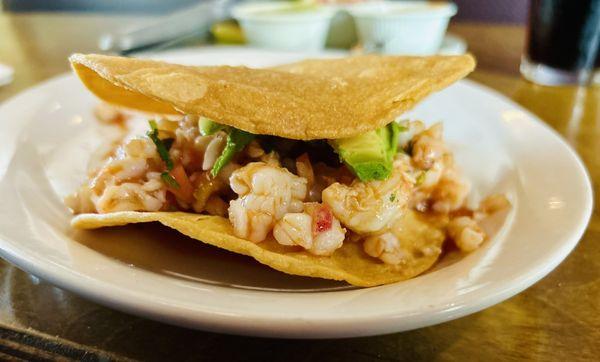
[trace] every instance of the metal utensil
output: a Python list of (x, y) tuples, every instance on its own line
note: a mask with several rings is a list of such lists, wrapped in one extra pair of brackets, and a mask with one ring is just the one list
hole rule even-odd
[(124, 54), (159, 45), (171, 44), (195, 36), (206, 36), (212, 23), (225, 19), (229, 14), (231, 6), (237, 0), (208, 0), (197, 5), (180, 10), (146, 24), (128, 28), (105, 34), (100, 37), (98, 46), (102, 50)]

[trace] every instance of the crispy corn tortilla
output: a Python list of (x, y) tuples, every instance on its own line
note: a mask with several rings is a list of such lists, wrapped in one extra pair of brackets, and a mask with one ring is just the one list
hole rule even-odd
[(384, 126), (428, 95), (464, 77), (475, 68), (475, 60), (471, 55), (453, 56), (407, 57), (367, 55), (338, 59), (310, 60), (268, 69), (255, 69), (225, 66), (197, 67), (170, 64), (156, 61), (111, 56), (74, 54), (69, 58), (73, 68), (87, 88), (103, 100), (113, 104), (152, 113), (178, 113), (202, 115), (224, 124), (257, 134), (272, 135), (301, 140), (342, 138), (361, 134)]
[[(429, 269), (439, 257), (445, 236), (443, 229), (444, 220), (427, 219), (410, 210), (403, 219), (399, 221), (394, 230), (401, 238), (404, 245), (412, 245), (413, 251), (405, 263), (397, 265), (387, 265), (365, 254), (360, 243), (346, 241), (340, 249), (336, 250), (332, 256), (322, 257), (291, 247), (282, 246), (271, 238), (257, 244), (235, 237), (229, 221), (221, 217), (179, 212), (130, 212), (126, 211), (106, 214), (84, 214), (76, 216), (72, 221), (72, 226), (83, 229), (91, 229), (103, 227), (124, 225), (134, 223), (157, 222), (174, 229), (192, 238), (223, 249), (252, 257), (261, 263), (288, 274), (298, 275), (345, 281), (353, 285), (366, 287), (387, 284), (411, 278)], [(425, 249), (429, 252), (423, 253)]]
[[(426, 57), (360, 56), (342, 59), (305, 61), (269, 69), (251, 69), (243, 67), (192, 67), (145, 60), (108, 56), (75, 54), (70, 59), (74, 69), (84, 84), (101, 99), (110, 103), (151, 113), (174, 114), (178, 113), (203, 115), (217, 121), (249, 132), (302, 140), (342, 138), (357, 135), (384, 126), (430, 93), (443, 88), (472, 71), (475, 62), (472, 56), (440, 57)], [(240, 254), (250, 256), (262, 263), (285, 273), (345, 281), (356, 286), (371, 286), (392, 283), (413, 277), (429, 269), (439, 256), (444, 238), (443, 222), (430, 220), (410, 210), (394, 230), (405, 245), (411, 245), (413, 249), (405, 263), (397, 265), (387, 265), (363, 252), (361, 243), (347, 242), (330, 257), (319, 257), (302, 250), (280, 245), (271, 238), (259, 244), (235, 237), (229, 221), (220, 217), (178, 212), (121, 212), (106, 214), (85, 214), (76, 216), (71, 222), (74, 227), (86, 229), (146, 222), (159, 222), (197, 240)]]

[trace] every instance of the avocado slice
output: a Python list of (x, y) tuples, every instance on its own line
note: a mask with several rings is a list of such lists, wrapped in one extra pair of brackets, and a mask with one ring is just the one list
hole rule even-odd
[(389, 124), (379, 129), (357, 136), (346, 138), (331, 140), (331, 144), (347, 167), (363, 182), (374, 180), (383, 180), (389, 177), (392, 171), (392, 163), (397, 150), (398, 135), (400, 129), (396, 121)]

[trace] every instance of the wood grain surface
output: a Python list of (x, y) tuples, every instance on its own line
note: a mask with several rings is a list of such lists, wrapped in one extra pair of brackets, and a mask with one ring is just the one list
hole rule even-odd
[[(500, 304), (473, 315), (440, 325), (399, 334), (355, 339), (310, 341), (274, 340), (231, 336), (187, 330), (123, 314), (95, 304), (54, 287), (0, 260), (0, 324), (8, 329), (28, 329), (37, 336), (46, 336), (67, 345), (110, 353), (108, 359), (130, 358), (142, 360), (225, 360), (283, 359), (290, 361), (350, 360), (355, 361), (390, 360), (536, 360), (588, 361), (600, 359), (600, 214), (595, 210), (587, 232), (573, 253), (551, 274), (524, 292)], [(524, 28), (515, 26), (464, 23), (451, 25), (451, 31), (465, 38), (479, 62), (478, 69), (471, 78), (503, 93), (538, 115), (567, 139), (581, 155), (591, 174), (597, 203), (600, 190), (600, 89), (569, 87), (550, 88), (535, 85), (521, 79), (518, 74), (518, 65), (524, 42)], [(33, 14), (11, 15), (1, 14), (0, 19), (0, 61), (16, 67), (15, 82), (0, 89), (1, 101), (32, 85), (68, 69), (66, 58), (70, 53), (95, 51), (98, 34), (108, 29), (142, 22), (147, 19), (66, 14)], [(0, 347), (18, 342), (0, 338)], [(1, 347), (0, 359), (12, 357)]]

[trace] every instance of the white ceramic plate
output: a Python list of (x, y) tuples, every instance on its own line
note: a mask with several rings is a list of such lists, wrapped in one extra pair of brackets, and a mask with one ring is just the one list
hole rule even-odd
[[(586, 227), (592, 208), (591, 186), (585, 169), (578, 157), (560, 137), (537, 118), (516, 104), (488, 89), (470, 81), (463, 81), (427, 99), (409, 115), (429, 121), (445, 121), (446, 135), (456, 154), (457, 161), (473, 183), (474, 199), (491, 192), (506, 192), (514, 206), (500, 228), (495, 229), (490, 240), (479, 250), (457, 261), (445, 260), (433, 271), (405, 282), (368, 289), (353, 288), (341, 283), (291, 276), (271, 270), (247, 258), (212, 248), (155, 225), (125, 227), (89, 232), (76, 232), (69, 227), (70, 213), (60, 200), (83, 180), (86, 162), (105, 132), (94, 120), (90, 110), (97, 102), (72, 75), (63, 75), (30, 89), (0, 106), (0, 246), (3, 257), (23, 269), (55, 284), (100, 303), (135, 314), (193, 328), (261, 336), (311, 338), (361, 336), (401, 331), (439, 323), (472, 313), (504, 300), (530, 286), (557, 266), (574, 247)], [(244, 63), (253, 66), (264, 66), (299, 59), (301, 55), (232, 48), (218, 48), (165, 54), (164, 58), (189, 64)]]

